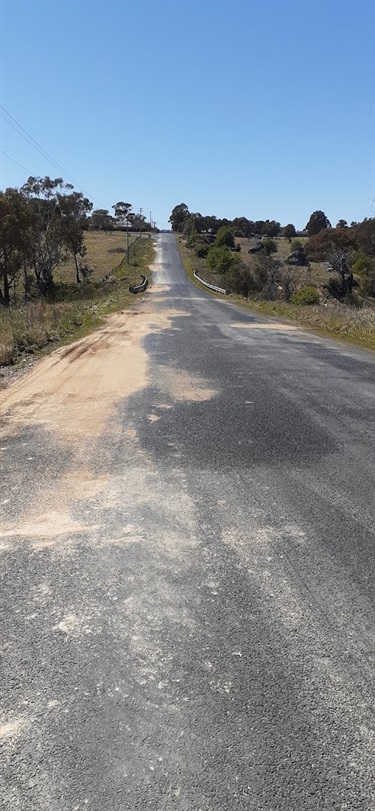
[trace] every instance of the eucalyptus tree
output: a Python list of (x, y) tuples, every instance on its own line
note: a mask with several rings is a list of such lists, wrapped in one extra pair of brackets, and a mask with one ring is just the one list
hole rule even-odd
[(29, 177), (28, 181), (22, 186), (21, 191), (26, 198), (33, 213), (34, 239), (33, 249), (30, 263), (38, 285), (41, 289), (47, 290), (53, 286), (53, 275), (55, 268), (66, 259), (66, 248), (63, 236), (62, 217), (59, 198), (63, 191), (72, 189), (72, 184), (65, 184), (62, 178), (52, 179), (48, 177), (43, 178), (37, 177)]
[(104, 209), (95, 209), (92, 213), (89, 226), (92, 230), (113, 231), (116, 225), (115, 218), (111, 216), (108, 210)]
[(91, 202), (79, 192), (73, 192), (70, 194), (63, 194), (59, 193), (57, 197), (61, 218), (60, 224), (61, 228), (61, 237), (65, 247), (73, 257), (75, 265), (76, 277), (76, 283), (81, 283), (81, 275), (84, 275), (84, 271), (77, 257), (83, 259), (87, 252), (87, 249), (84, 243), (84, 238), (85, 228), (88, 216), (93, 207)]
[(180, 203), (179, 205), (175, 206), (169, 218), (169, 222), (171, 223), (172, 230), (176, 232), (182, 232), (184, 227), (185, 222), (190, 215), (188, 207), (185, 203)]
[(27, 264), (31, 257), (33, 252), (34, 221), (32, 212), (25, 197), (18, 189), (10, 188), (0, 192), (0, 305), (9, 306), (12, 286), (18, 283), (20, 277), (24, 272), (25, 286), (25, 295), (27, 287)]
[(132, 208), (132, 204), (120, 201), (111, 207), (115, 210), (114, 211), (116, 220), (118, 224), (123, 227), (126, 226), (128, 218)]

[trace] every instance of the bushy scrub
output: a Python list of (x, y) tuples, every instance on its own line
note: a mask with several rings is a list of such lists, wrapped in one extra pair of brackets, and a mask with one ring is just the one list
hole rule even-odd
[(220, 247), (212, 246), (209, 250), (207, 256), (207, 263), (211, 270), (219, 274), (225, 274), (229, 269), (238, 264), (239, 260), (238, 255), (232, 252), (230, 248), (226, 246)]
[(365, 274), (374, 267), (374, 261), (371, 257), (361, 253), (355, 253), (352, 259), (351, 266), (353, 273), (358, 274)]
[(356, 274), (356, 278), (359, 285), (360, 291), (362, 293), (366, 296), (375, 297), (375, 260), (374, 258), (362, 253), (357, 253), (353, 258), (354, 260), (351, 268), (353, 273)]
[(291, 240), (290, 247), (291, 252), (297, 251), (301, 251), (301, 253), (304, 249), (304, 246), (302, 242), (302, 241), (297, 238), (295, 238)]
[(190, 238), (187, 244), (187, 248), (193, 249), (196, 255), (201, 258), (205, 258), (207, 255), (210, 247), (204, 236), (199, 235), (194, 232)]
[(292, 304), (301, 305), (315, 305), (319, 303), (320, 299), (320, 295), (318, 290), (315, 286), (309, 285), (299, 287), (293, 294), (290, 299)]
[(366, 296), (370, 297), (375, 298), (375, 263), (373, 266), (366, 271), (361, 278), (360, 287), (362, 293)]
[(246, 298), (251, 295), (257, 292), (259, 286), (250, 268), (242, 262), (236, 262), (228, 271), (225, 278), (227, 285), (231, 292), (236, 293)]
[(267, 237), (262, 239), (262, 245), (267, 256), (277, 252), (277, 246), (275, 241), (269, 237)]
[(235, 242), (233, 232), (231, 229), (225, 226), (223, 226), (218, 229), (216, 236), (215, 243), (216, 247), (220, 248), (225, 246), (232, 249), (235, 249)]

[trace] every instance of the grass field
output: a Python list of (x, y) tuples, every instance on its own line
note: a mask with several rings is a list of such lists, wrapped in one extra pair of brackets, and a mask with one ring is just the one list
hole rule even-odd
[[(266, 301), (247, 299), (241, 296), (232, 294), (228, 298), (245, 309), (257, 312), (266, 316), (281, 318), (287, 322), (293, 322), (310, 331), (325, 337), (333, 338), (341, 341), (375, 351), (375, 307), (370, 304), (360, 308), (354, 307), (331, 300), (316, 306), (302, 306), (280, 301)], [(179, 242), (181, 257), (188, 276), (198, 286), (205, 289), (194, 277), (195, 269), (207, 282), (226, 288), (225, 277), (214, 273), (207, 268), (205, 260), (198, 257), (186, 247), (184, 240), (180, 238)], [(299, 284), (315, 284), (319, 286), (325, 283), (329, 277), (327, 270), (321, 265), (313, 263), (310, 270), (303, 268), (295, 268), (296, 278)], [(248, 254), (249, 240), (235, 240), (241, 242), (241, 258), (250, 264), (254, 257)], [(282, 259), (281, 252), (289, 256), (290, 248), (287, 240), (279, 240), (278, 257)], [(211, 293), (220, 297), (220, 294)]]
[[(98, 281), (105, 275), (113, 270), (119, 265), (125, 255), (127, 238), (126, 233), (122, 232), (87, 231), (85, 234), (85, 246), (87, 249), (87, 253), (83, 261), (88, 264), (93, 273), (90, 278), (93, 282)], [(76, 275), (74, 262), (71, 258), (69, 261), (58, 267), (55, 273), (55, 278), (57, 282), (61, 282), (67, 284), (71, 283), (75, 284)], [(134, 243), (138, 236), (138, 234), (129, 233), (129, 243), (131, 250)]]
[(124, 235), (109, 233), (87, 233), (88, 254), (86, 260), (93, 263), (93, 275), (89, 283), (74, 284), (75, 275), (74, 267), (62, 266), (55, 275), (57, 284), (56, 295), (61, 300), (49, 301), (42, 299), (15, 307), (0, 308), (0, 365), (12, 365), (31, 356), (38, 355), (60, 344), (72, 341), (83, 336), (100, 325), (107, 314), (129, 307), (136, 298), (128, 291), (129, 285), (139, 283), (141, 273), (147, 273), (148, 264), (152, 261), (153, 249), (152, 241), (148, 237), (133, 241), (129, 266), (124, 255)]

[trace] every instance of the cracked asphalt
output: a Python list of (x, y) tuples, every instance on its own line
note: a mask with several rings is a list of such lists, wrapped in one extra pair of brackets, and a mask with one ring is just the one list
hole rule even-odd
[(375, 358), (372, 354), (315, 337), (292, 326), (261, 318), (201, 291), (186, 280), (173, 234), (160, 234), (157, 243), (152, 285), (131, 311), (110, 318), (102, 329), (72, 347), (58, 350), (0, 395), (1, 496), (0, 551), (0, 808), (5, 811), (144, 811), (277, 811), (374, 810), (375, 518)]

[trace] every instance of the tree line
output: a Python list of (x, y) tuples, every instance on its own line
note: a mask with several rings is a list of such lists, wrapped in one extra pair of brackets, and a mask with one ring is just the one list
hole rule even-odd
[[(309, 239), (299, 239), (294, 225), (290, 223), (283, 227), (275, 220), (253, 221), (241, 216), (232, 220), (203, 216), (199, 213), (191, 213), (183, 202), (174, 208), (169, 219), (173, 230), (184, 235), (197, 256), (205, 259), (210, 270), (224, 277), (225, 283), (231, 290), (245, 296), (256, 295), (271, 299), (279, 297), (288, 301), (298, 293), (293, 266), (309, 266), (310, 262), (325, 262), (331, 277), (325, 288), (332, 296), (350, 303), (354, 301), (353, 294), (355, 289), (364, 297), (375, 297), (375, 218), (365, 218), (361, 223), (353, 222), (349, 225), (343, 218), (333, 228), (324, 211), (319, 210), (312, 213), (301, 235)], [(235, 237), (243, 237), (254, 240), (249, 252), (254, 254), (254, 259), (250, 266), (242, 261), (240, 255), (240, 245), (235, 243)], [(283, 262), (273, 257), (277, 250), (276, 238), (282, 236), (290, 242), (291, 255)], [(317, 288), (309, 287), (306, 293), (306, 303), (317, 303), (320, 297)], [(300, 290), (296, 300), (303, 300)]]
[[(283, 236), (289, 239), (293, 238), (297, 232), (295, 227), (291, 222), (282, 227), (279, 221), (271, 220), (251, 220), (243, 216), (232, 219), (218, 218), (212, 215), (208, 216), (203, 215), (198, 212), (190, 212), (186, 204), (182, 203), (175, 206), (169, 218), (173, 232), (188, 234), (193, 230), (198, 233), (210, 233), (215, 235), (219, 229), (224, 226), (230, 228), (235, 237), (251, 238), (257, 236), (272, 237)], [(318, 210), (313, 212), (308, 221), (302, 234), (312, 236), (318, 233), (323, 229), (331, 229), (332, 226), (324, 211)], [(346, 220), (340, 219), (335, 228), (347, 228), (348, 224)], [(350, 227), (354, 227), (359, 224), (353, 221)]]
[(84, 243), (84, 233), (88, 228), (104, 230), (125, 229), (130, 224), (131, 228), (142, 230), (146, 227), (143, 217), (131, 212), (132, 204), (119, 202), (113, 206), (114, 216), (101, 209), (92, 212), (93, 206), (89, 199), (60, 177), (53, 179), (47, 177), (30, 177), (20, 189), (10, 188), (0, 192), (0, 305), (9, 306), (11, 302), (22, 299), (27, 301), (36, 296), (46, 295), (51, 292), (55, 284), (54, 273), (57, 267), (70, 258), (74, 259), (75, 281), (78, 285), (89, 278), (90, 270), (85, 259), (87, 250)]
[[(186, 204), (182, 203), (174, 207), (169, 219), (173, 231), (188, 234), (193, 229), (198, 233), (207, 233), (216, 234), (219, 229), (224, 226), (231, 228), (235, 236), (240, 237), (251, 237), (255, 234), (265, 236), (274, 237), (279, 235), (281, 231), (281, 224), (273, 220), (261, 221), (251, 221), (244, 217), (238, 217), (233, 220), (224, 218), (220, 219), (215, 216), (203, 216), (202, 214), (190, 212)], [(295, 235), (295, 229), (293, 225), (290, 225), (291, 231), (291, 236)]]
[(151, 224), (147, 222), (144, 215), (132, 211), (132, 205), (128, 203), (120, 202), (111, 207), (114, 209), (114, 215), (111, 215), (109, 211), (105, 209), (95, 209), (92, 213), (87, 222), (87, 227), (92, 230), (105, 231), (109, 231), (126, 230), (126, 220), (132, 229), (142, 232), (150, 230)]

